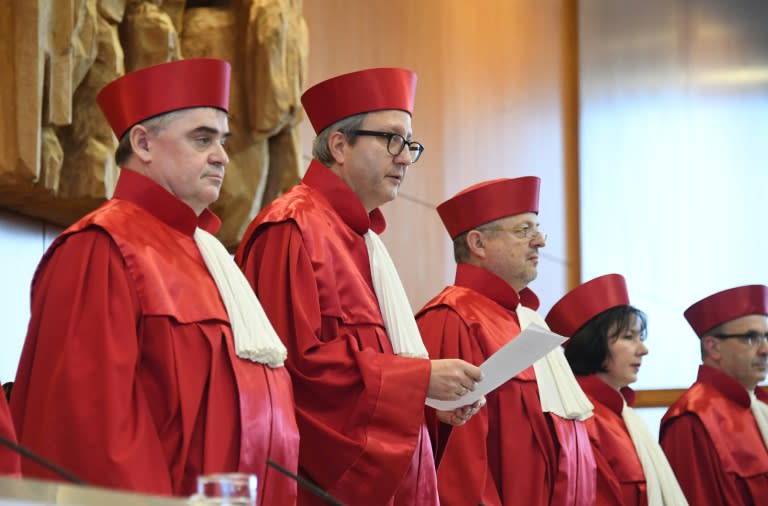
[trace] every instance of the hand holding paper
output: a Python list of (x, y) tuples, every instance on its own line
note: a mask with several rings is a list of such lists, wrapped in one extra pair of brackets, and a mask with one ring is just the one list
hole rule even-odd
[(494, 390), (507, 381), (562, 344), (568, 339), (532, 323), (521, 333), (485, 361), (480, 367), (483, 374), (483, 380), (476, 384), (476, 389), (453, 401), (442, 401), (428, 397), (425, 401), (427, 405), (439, 410), (448, 411), (474, 403), (483, 396)]
[(460, 398), (469, 391), (474, 390), (476, 383), (482, 380), (482, 373), (479, 367), (460, 359), (437, 359), (431, 361), (431, 367), (430, 378), (427, 396), (432, 398), (444, 400), (451, 400)]

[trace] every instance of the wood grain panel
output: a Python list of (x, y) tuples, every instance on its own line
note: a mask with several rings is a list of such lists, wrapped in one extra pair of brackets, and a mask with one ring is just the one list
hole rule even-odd
[(647, 390), (637, 390), (635, 399), (634, 408), (668, 407), (678, 399), (685, 391), (685, 389), (651, 389)]
[[(551, 238), (546, 254), (567, 268), (547, 291), (560, 291), (578, 277), (571, 272), (579, 266), (568, 257), (578, 251), (577, 235), (568, 229), (578, 225), (578, 212), (566, 206), (578, 206), (578, 196), (565, 197), (567, 174), (577, 170), (578, 153), (566, 154), (566, 149), (576, 149), (574, 127), (577, 122), (575, 52), (576, 0), (547, 0), (533, 3), (525, 0), (419, 0), (391, 0), (384, 2), (336, 0), (304, 1), (303, 8), (310, 35), (309, 85), (336, 74), (373, 66), (407, 66), (419, 74), (413, 136), (427, 147), (423, 159), (411, 168), (401, 192), (401, 200), (383, 207), (391, 223), (385, 237), (412, 301), (423, 300), (428, 290), (435, 291), (453, 280), (454, 266), (449, 238), (434, 215), (434, 206), (470, 184), (492, 178), (534, 175), (542, 176), (541, 219)], [(308, 150), (311, 142), (305, 138), (301, 144)], [(570, 183), (569, 190), (576, 191), (576, 185)]]

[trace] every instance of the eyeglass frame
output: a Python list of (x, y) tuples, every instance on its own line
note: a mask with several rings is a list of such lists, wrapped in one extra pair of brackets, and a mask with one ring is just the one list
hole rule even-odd
[[(419, 160), (425, 149), (425, 147), (420, 143), (416, 141), (406, 139), (403, 135), (393, 132), (375, 131), (371, 130), (357, 129), (348, 133), (358, 136), (366, 136), (387, 138), (387, 150), (390, 155), (394, 157), (399, 156), (404, 150), (407, 145), (410, 153), (416, 151), (417, 153), (414, 157), (411, 153), (411, 164), (415, 163)], [(391, 148), (393, 138), (398, 138), (402, 139), (401, 147), (395, 154)]]
[(512, 230), (502, 227), (495, 226), (485, 227), (480, 227), (476, 229), (481, 232), (490, 231), (497, 231), (506, 232), (511, 234), (518, 239), (531, 241), (540, 236), (545, 243), (549, 234), (543, 232), (537, 227), (531, 226), (526, 224)]
[[(747, 345), (753, 348), (759, 348), (764, 344), (768, 343), (768, 333), (761, 333), (753, 331), (730, 334), (720, 333), (722, 334), (712, 334), (712, 337), (723, 340), (737, 338), (741, 340), (745, 340)], [(755, 344), (755, 340), (757, 340), (757, 344)]]

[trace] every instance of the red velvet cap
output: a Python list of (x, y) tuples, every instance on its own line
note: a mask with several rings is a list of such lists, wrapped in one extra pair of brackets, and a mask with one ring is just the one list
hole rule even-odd
[(698, 336), (702, 337), (710, 330), (726, 322), (745, 316), (755, 314), (768, 316), (768, 286), (762, 285), (749, 285), (728, 289), (711, 295), (691, 305), (683, 314)]
[(341, 75), (316, 84), (307, 90), (302, 96), (301, 100), (308, 117), (316, 133), (320, 133), (323, 129), (344, 118), (357, 114), (382, 110), (402, 110), (412, 114), (413, 110), (417, 77), (415, 73), (409, 70), (400, 68), (373, 68)]
[(618, 274), (609, 274), (595, 278), (580, 285), (569, 292), (558, 301), (549, 312), (545, 320), (552, 331), (567, 337), (571, 337), (594, 317), (607, 310), (619, 306), (630, 305), (625, 278)]
[(231, 67), (227, 61), (211, 58), (195, 58), (164, 63), (144, 68), (124, 75), (105, 86), (97, 95), (97, 102), (119, 140), (133, 125), (158, 115), (176, 110), (197, 107), (212, 107), (228, 111)]
[(513, 179), (496, 179), (476, 184), (467, 188), (439, 205), (437, 211), (451, 238), (455, 238), (462, 233), (497, 219), (529, 212), (538, 213), (540, 178), (533, 176), (527, 176)]

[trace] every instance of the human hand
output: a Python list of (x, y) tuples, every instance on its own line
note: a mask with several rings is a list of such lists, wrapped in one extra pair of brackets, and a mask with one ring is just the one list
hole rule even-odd
[(455, 426), (459, 426), (464, 424), (482, 408), (487, 403), (484, 396), (473, 404), (457, 408), (451, 411), (443, 411), (437, 410), (436, 413), (437, 419), (443, 423)]
[(427, 393), (428, 397), (439, 400), (456, 400), (471, 391), (475, 391), (475, 384), (482, 380), (482, 372), (480, 368), (462, 360), (458, 359), (440, 359), (431, 361), (431, 371), (428, 391)]

